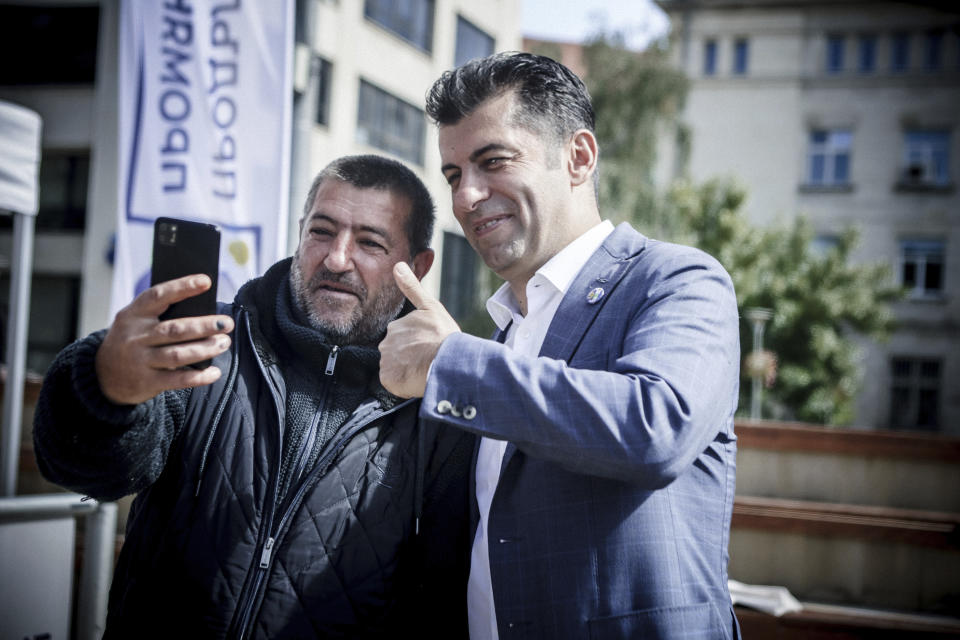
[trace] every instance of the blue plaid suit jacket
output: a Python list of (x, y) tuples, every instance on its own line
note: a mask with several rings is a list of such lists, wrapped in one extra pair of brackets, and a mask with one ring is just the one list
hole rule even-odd
[[(718, 262), (696, 249), (650, 240), (624, 224), (616, 228), (573, 281), (552, 322), (538, 358), (520, 356), (498, 342), (456, 333), (444, 342), (433, 364), (420, 416), (509, 442), (490, 514), (491, 575), (500, 638), (674, 638), (711, 640), (739, 637), (727, 587), (728, 538), (734, 491), (736, 446), (732, 423), (738, 393), (739, 339), (737, 307), (731, 280)], [(588, 302), (588, 293), (598, 287), (605, 290), (599, 301)], [(445, 399), (455, 410), (437, 410)]]

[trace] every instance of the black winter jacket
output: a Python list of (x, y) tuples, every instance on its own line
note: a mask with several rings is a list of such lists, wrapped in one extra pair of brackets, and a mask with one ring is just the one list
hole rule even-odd
[(277, 504), (276, 495), (282, 444), (284, 381), (272, 351), (259, 330), (255, 296), (281, 284), (289, 268), (289, 258), (243, 288), (234, 304), (220, 310), (233, 315), (236, 324), (231, 350), (213, 361), (225, 374), (211, 386), (162, 394), (143, 404), (125, 407), (110, 404), (99, 391), (92, 363), (104, 333), (95, 334), (66, 348), (50, 369), (38, 403), (34, 432), (38, 460), (45, 477), (68, 488), (104, 500), (139, 491), (129, 514), (127, 531), (111, 589), (106, 638), (214, 638), (465, 637), (465, 589), (469, 549), (467, 472), (473, 437), (417, 420), (418, 402), (398, 400), (381, 389), (370, 394), (323, 447), (316, 462)]

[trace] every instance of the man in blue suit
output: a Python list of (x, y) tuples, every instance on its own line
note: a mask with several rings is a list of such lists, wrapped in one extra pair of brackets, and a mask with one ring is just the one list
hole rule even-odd
[(598, 153), (591, 100), (580, 79), (551, 59), (526, 54), (498, 54), (445, 73), (428, 93), (428, 113), (438, 124), (442, 170), (450, 186), (454, 213), (473, 248), (506, 283), (486, 304), (499, 329), (494, 341), (463, 334), (441, 304), (423, 291), (410, 271), (398, 264), (393, 275), (417, 310), (392, 323), (381, 346), (381, 380), (386, 388), (402, 397), (423, 397), (420, 417), (480, 435), (474, 469), (476, 530), (472, 552), (468, 602), (471, 638), (676, 638), (709, 640), (740, 637), (727, 586), (728, 536), (734, 493), (736, 443), (732, 425), (738, 390), (738, 313), (731, 280), (716, 260), (695, 249), (648, 239), (627, 225), (601, 221), (596, 184)]

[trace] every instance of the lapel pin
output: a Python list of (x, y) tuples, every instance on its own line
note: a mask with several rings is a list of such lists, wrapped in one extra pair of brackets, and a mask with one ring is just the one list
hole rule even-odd
[(594, 304), (601, 300), (605, 294), (604, 289), (600, 287), (596, 287), (590, 291), (587, 295), (586, 299), (589, 304)]

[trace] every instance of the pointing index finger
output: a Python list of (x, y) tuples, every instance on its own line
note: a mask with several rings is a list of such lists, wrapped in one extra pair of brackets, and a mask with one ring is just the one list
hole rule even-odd
[(407, 264), (403, 262), (398, 262), (394, 267), (393, 271), (395, 280), (399, 289), (410, 301), (417, 309), (423, 309), (432, 307), (437, 301), (425, 291), (420, 282)]

